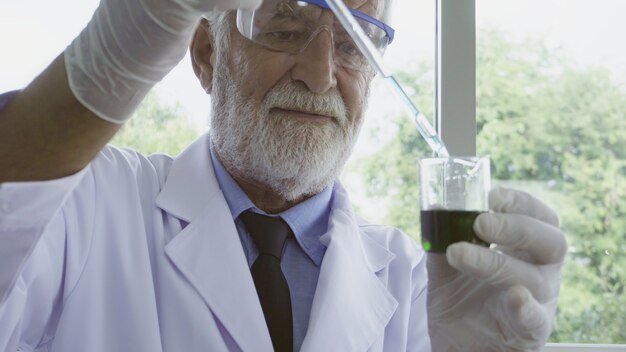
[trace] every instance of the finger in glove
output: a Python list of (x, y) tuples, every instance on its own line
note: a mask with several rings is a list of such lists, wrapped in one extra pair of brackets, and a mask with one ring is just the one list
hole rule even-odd
[(525, 192), (517, 190), (502, 187), (498, 187), (491, 190), (488, 197), (489, 205), (490, 209), (496, 212), (503, 213), (512, 213), (524, 215), (537, 219), (557, 227), (559, 226), (559, 217), (553, 209), (537, 198)]
[(554, 270), (551, 266), (538, 266), (525, 262), (513, 257), (490, 249), (464, 242), (451, 244), (447, 249), (446, 256), (449, 264), (461, 272), (468, 274), (486, 283), (506, 291), (512, 287), (521, 285), (527, 288), (538, 301), (543, 303), (558, 294), (558, 284), (555, 288), (546, 280), (550, 276), (545, 274)]
[[(508, 336), (507, 339), (515, 339), (519, 341), (511, 345), (520, 345), (535, 341), (546, 341), (550, 334), (552, 329), (551, 315), (546, 312), (545, 307), (538, 303), (527, 289), (522, 286), (515, 286), (507, 290), (500, 300), (499, 309), (495, 314), (500, 323), (508, 327), (505, 331), (514, 332), (514, 336)], [(537, 348), (541, 346), (525, 346), (529, 348)]]
[(533, 263), (542, 264), (548, 264), (559, 263), (563, 261), (567, 252), (567, 245), (565, 236), (559, 228), (530, 216), (517, 214), (493, 213), (485, 213), (478, 216), (473, 227), (477, 235), (487, 242), (514, 248), (517, 251), (523, 251), (527, 253)]

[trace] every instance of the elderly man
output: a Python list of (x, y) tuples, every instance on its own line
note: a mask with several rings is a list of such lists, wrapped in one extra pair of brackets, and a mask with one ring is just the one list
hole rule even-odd
[[(353, 214), (347, 194), (337, 179), (358, 134), (373, 72), (322, 1), (266, 1), (255, 13), (254, 21), (245, 22), (251, 12), (225, 10), (260, 6), (252, 1), (230, 2), (226, 0), (103, 0), (89, 25), (53, 64), (24, 90), (3, 95), (0, 101), (0, 349), (4, 351), (325, 351), (441, 351), (538, 350), (552, 330), (565, 244), (555, 213), (538, 200), (519, 192), (499, 188), (489, 195), (493, 213), (480, 215), (474, 226), (485, 241), (498, 244), (498, 251), (463, 243), (450, 246), (446, 255), (427, 255), (404, 234), (390, 227), (369, 224)], [(193, 67), (203, 88), (212, 95), (213, 113), (210, 130), (176, 158), (163, 155), (146, 156), (105, 145), (151, 87), (181, 59), (190, 41)], [(390, 6), (385, 0), (347, 1), (381, 51), (394, 35), (385, 22)]]

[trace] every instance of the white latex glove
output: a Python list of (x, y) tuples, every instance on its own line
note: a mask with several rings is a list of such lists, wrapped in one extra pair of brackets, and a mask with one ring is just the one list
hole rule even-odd
[(211, 11), (241, 8), (255, 9), (262, 0), (102, 0), (88, 25), (65, 51), (64, 55), (70, 88), (78, 100), (86, 107), (104, 120), (119, 124), (128, 119), (152, 86), (161, 80), (185, 55), (195, 28), (202, 15)]
[(445, 255), (428, 253), (427, 264), (429, 281), (428, 288), (428, 307), (429, 329), (433, 351), (537, 351), (545, 344), (552, 330), (560, 284), (560, 271), (567, 249), (564, 233), (559, 228), (559, 220), (555, 212), (541, 201), (523, 192), (497, 187), (489, 193), (489, 202), (492, 213), (481, 214), (474, 223), (474, 229), (479, 237), (488, 242), (496, 244), (491, 249), (463, 242), (450, 245)]

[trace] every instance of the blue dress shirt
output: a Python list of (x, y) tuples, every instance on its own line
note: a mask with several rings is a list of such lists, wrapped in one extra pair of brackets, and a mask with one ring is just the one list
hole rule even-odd
[[(281, 218), (291, 227), (295, 238), (289, 238), (285, 246), (281, 262), (281, 267), (288, 283), (292, 302), (294, 351), (299, 351), (307, 331), (312, 303), (319, 275), (320, 267), (326, 248), (318, 239), (327, 231), (330, 209), (330, 204), (333, 193), (333, 184), (316, 195), (281, 213), (270, 215)], [(217, 180), (221, 188), (233, 217), (249, 266), (252, 266), (258, 255), (258, 251), (251, 237), (238, 217), (244, 211), (249, 209), (260, 214), (268, 215), (262, 210), (257, 208), (225, 169), (211, 148), (211, 157)]]

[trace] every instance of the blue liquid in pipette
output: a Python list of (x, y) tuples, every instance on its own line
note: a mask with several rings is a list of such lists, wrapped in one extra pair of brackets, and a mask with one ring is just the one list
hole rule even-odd
[(409, 114), (418, 130), (428, 144), (439, 157), (449, 157), (449, 153), (443, 142), (437, 133), (432, 127), (425, 115), (419, 111), (410, 98), (393, 75), (390, 75), (383, 78), (390, 85), (392, 89), (401, 100), (403, 100), (403, 105)]

